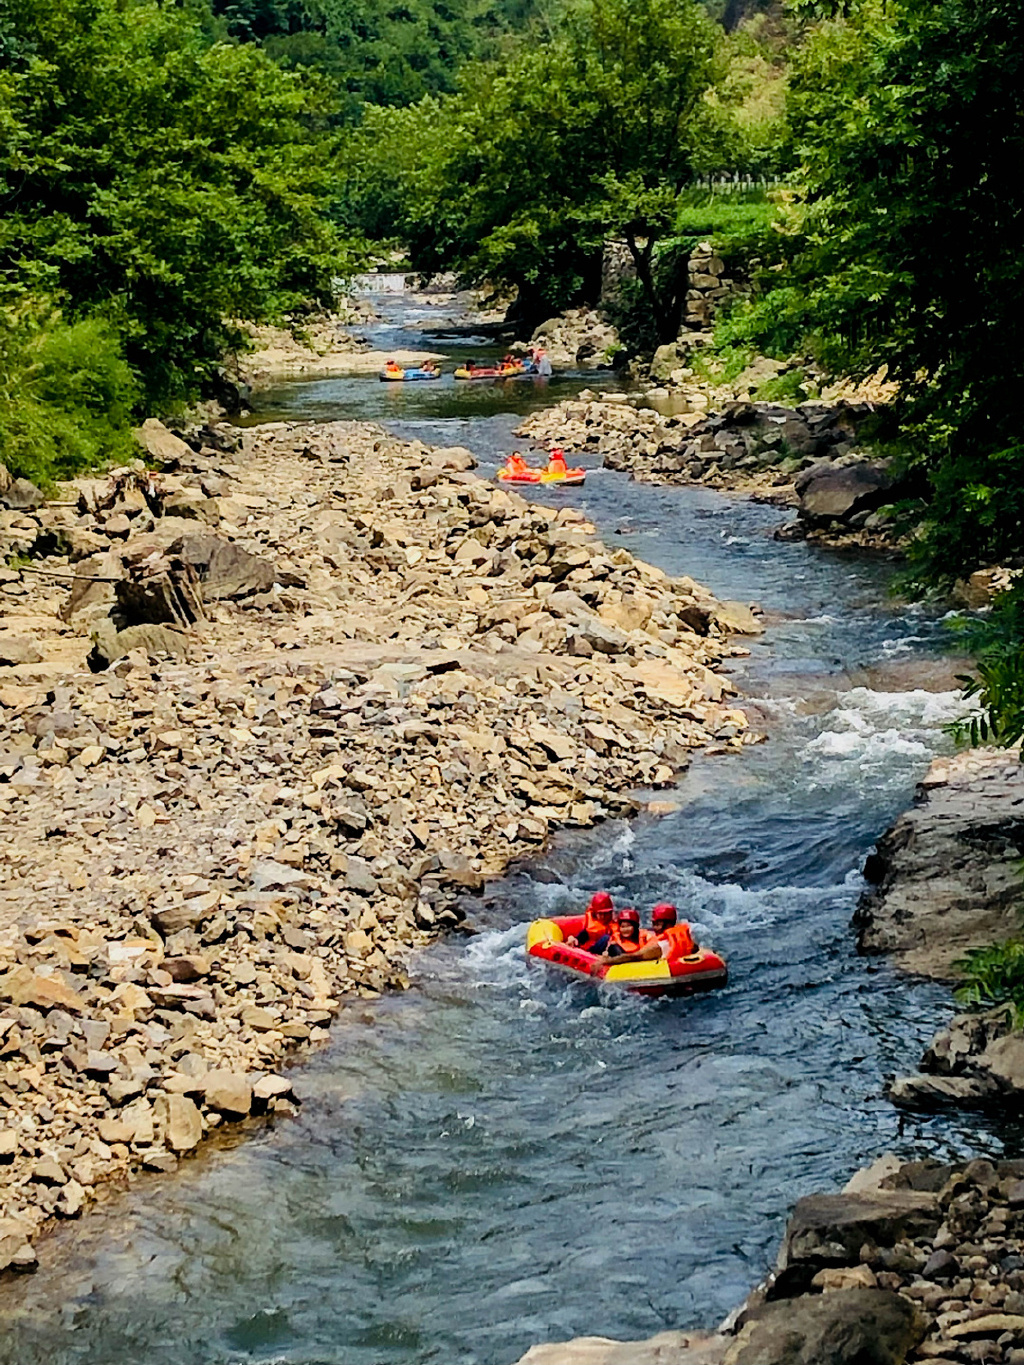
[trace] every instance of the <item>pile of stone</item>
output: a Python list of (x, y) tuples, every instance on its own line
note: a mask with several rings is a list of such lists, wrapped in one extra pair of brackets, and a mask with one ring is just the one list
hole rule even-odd
[(543, 346), (555, 370), (611, 368), (617, 355), (624, 350), (616, 329), (597, 311), (578, 307), (549, 320), (539, 326), (533, 333), (532, 344)]
[(523, 1360), (531, 1365), (648, 1365), (671, 1360), (674, 1365), (900, 1365), (906, 1362), (958, 1365), (989, 1361), (996, 1365), (1024, 1365), (1024, 1162), (976, 1160), (951, 1166), (932, 1161), (906, 1163), (888, 1155), (855, 1176), (841, 1195), (811, 1195), (798, 1201), (785, 1235), (775, 1271), (715, 1333), (667, 1333), (646, 1343), (613, 1343), (592, 1339), (533, 1349)]
[(860, 544), (884, 539), (891, 518), (886, 508), (905, 493), (890, 462), (865, 459), (858, 449), (858, 429), (873, 410), (869, 404), (804, 403), (794, 408), (772, 403), (733, 402), (714, 412), (684, 412), (664, 417), (651, 408), (584, 396), (532, 415), (519, 430), (542, 445), (560, 444), (581, 454), (600, 454), (608, 468), (627, 470), (638, 480), (663, 483), (702, 483), (716, 488), (744, 491), (796, 508), (798, 533), (817, 540), (858, 537)]
[[(752, 612), (600, 543), (579, 513), (533, 505), (474, 476), (470, 452), (400, 442), (370, 424), (280, 424), (240, 432), (225, 427), (176, 436), (153, 423), (144, 428), (145, 466), (65, 488), (56, 502), (0, 516), (0, 537), (32, 559), (0, 574), (4, 639), (18, 637), (29, 649), (1, 648), (0, 753), (0, 1090), (0, 1259), (5, 1267), (31, 1267), (33, 1234), (52, 1217), (71, 1217), (139, 1170), (166, 1171), (224, 1122), (293, 1107), (282, 1066), (299, 1049), (320, 1043), (343, 1001), (404, 984), (410, 951), (465, 918), (464, 897), (561, 826), (583, 826), (633, 809), (629, 789), (671, 783), (696, 748), (727, 753), (754, 739), (718, 665), (745, 648), (730, 641), (734, 629), (760, 629)], [(159, 614), (186, 583), (192, 619), (126, 622), (126, 613)]]

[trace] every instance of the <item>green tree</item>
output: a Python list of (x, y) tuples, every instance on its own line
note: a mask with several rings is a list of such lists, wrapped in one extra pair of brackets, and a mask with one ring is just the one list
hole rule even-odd
[[(597, 291), (603, 241), (618, 236), (627, 242), (660, 336), (676, 335), (681, 299), (677, 287), (666, 291), (653, 266), (658, 241), (672, 229), (680, 194), (711, 164), (721, 113), (707, 97), (718, 70), (720, 34), (696, 0), (577, 0), (548, 42), (535, 44), (502, 65), (471, 68), (465, 75), (460, 94), (434, 110), (444, 134), (442, 145), (421, 151), (427, 162), (406, 201), (398, 203), (398, 230), (408, 241), (419, 268), (457, 268), (470, 278), (516, 289), (525, 323)], [(413, 126), (403, 117), (393, 125), (404, 130)]]
[(0, 202), (0, 270), (9, 290), (54, 295), (72, 321), (99, 312), (123, 333), (129, 361), (142, 377), (148, 398), (161, 402), (191, 394), (230, 339), (226, 319), (272, 317), (303, 298), (329, 299), (333, 277), (349, 269), (354, 255), (328, 219), (336, 189), (331, 144), (322, 130), (334, 107), (324, 87), (280, 70), (258, 49), (210, 42), (195, 12), (147, 0), (17, 0), (0, 27), (15, 56), (0, 78)]

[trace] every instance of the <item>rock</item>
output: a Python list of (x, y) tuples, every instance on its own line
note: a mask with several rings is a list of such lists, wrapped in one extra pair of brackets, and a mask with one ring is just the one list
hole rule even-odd
[(149, 418), (134, 433), (136, 439), (154, 463), (173, 468), (183, 462), (188, 463), (194, 457), (191, 448), (182, 440), (171, 432), (157, 418)]
[[(163, 1133), (163, 1140), (172, 1151), (179, 1153), (193, 1150), (202, 1139), (203, 1131), (201, 1113), (192, 1100), (183, 1095), (170, 1094), (158, 1097), (154, 1105), (154, 1116)], [(208, 1089), (206, 1090), (207, 1103), (212, 1103)], [(212, 1105), (222, 1112), (220, 1105)], [(238, 1099), (242, 1099), (240, 1089)]]
[(0, 999), (8, 1000), (15, 1005), (33, 1005), (41, 1009), (58, 1007), (77, 1013), (82, 1011), (82, 1001), (77, 991), (68, 985), (60, 975), (45, 975), (27, 966), (21, 966), (10, 970), (0, 978)]
[(1002, 940), (1018, 932), (1017, 908), (1020, 900), (1020, 802), (1024, 801), (1024, 767), (1006, 751), (968, 750), (954, 757), (936, 760), (918, 789), (917, 800), (878, 841), (877, 850), (865, 867), (865, 877), (874, 885), (861, 897), (854, 919), (861, 953), (892, 953), (897, 966), (907, 971), (945, 980), (955, 977), (953, 963), (971, 949)]
[(956, 1279), (960, 1274), (960, 1261), (946, 1249), (939, 1249), (932, 1253), (921, 1270), (922, 1277), (927, 1280), (937, 1280)]
[(520, 1360), (517, 1365), (722, 1365), (728, 1343), (722, 1336), (690, 1331), (685, 1332), (667, 1331), (645, 1341), (631, 1342), (615, 1341), (601, 1337), (583, 1337), (564, 1342), (533, 1346)]
[(764, 627), (758, 619), (749, 605), (733, 601), (720, 601), (713, 610), (714, 618), (722, 629), (735, 634), (758, 635), (764, 632)]
[(43, 656), (34, 641), (30, 638), (0, 633), (0, 666), (13, 666), (38, 663), (42, 661)]
[(895, 1154), (889, 1153), (878, 1158), (868, 1167), (858, 1170), (843, 1188), (843, 1194), (856, 1194), (869, 1193), (884, 1187), (885, 1183), (902, 1169), (904, 1163)]
[(926, 1111), (940, 1110), (950, 1105), (971, 1106), (984, 1104), (991, 1100), (993, 1092), (991, 1087), (978, 1080), (965, 1077), (951, 1077), (920, 1075), (896, 1078), (886, 1086), (886, 1095), (894, 1103), (903, 1108)]
[(791, 1217), (779, 1255), (776, 1283), (782, 1294), (807, 1289), (817, 1271), (840, 1264), (856, 1264), (861, 1246), (867, 1243), (889, 1248), (902, 1238), (934, 1234), (943, 1218), (935, 1195), (906, 1190), (876, 1190), (866, 1194), (812, 1195), (798, 1200)]
[(880, 461), (840, 466), (817, 466), (796, 483), (799, 496), (798, 514), (804, 521), (813, 524), (847, 521), (856, 514), (874, 510), (895, 497), (895, 478), (888, 466)]
[(671, 379), (673, 372), (680, 366), (680, 359), (676, 343), (666, 343), (656, 348), (650, 367), (650, 375), (653, 380), (666, 381)]
[(612, 655), (622, 652), (628, 644), (628, 637), (621, 630), (605, 624), (595, 617), (587, 613), (572, 618), (572, 625), (577, 636), (588, 644), (592, 650), (599, 653)]
[(877, 1288), (877, 1279), (872, 1269), (867, 1264), (853, 1267), (840, 1267), (832, 1269), (824, 1269), (818, 1272), (811, 1281), (812, 1287), (828, 1292), (857, 1288)]
[(12, 511), (31, 511), (42, 505), (46, 501), (43, 493), (29, 480), (22, 478), (14, 479), (0, 495), (0, 504)]
[(725, 1365), (903, 1365), (909, 1353), (925, 1335), (925, 1321), (910, 1302), (888, 1289), (855, 1288), (767, 1304), (752, 1321), (747, 1323), (725, 1355)]
[(270, 561), (247, 551), (235, 543), (214, 535), (206, 534), (182, 537), (170, 547), (171, 552), (178, 555), (196, 570), (205, 600), (212, 601), (241, 598), (270, 589), (275, 582), (275, 567)]
[(203, 1092), (207, 1106), (230, 1118), (241, 1118), (249, 1114), (252, 1106), (252, 1087), (245, 1076), (223, 1069), (215, 1069), (206, 1074), (203, 1084)]
[(265, 1075), (257, 1080), (253, 1087), (253, 1095), (255, 1100), (266, 1102), (291, 1095), (293, 1089), (292, 1084), (287, 1078), (276, 1075)]

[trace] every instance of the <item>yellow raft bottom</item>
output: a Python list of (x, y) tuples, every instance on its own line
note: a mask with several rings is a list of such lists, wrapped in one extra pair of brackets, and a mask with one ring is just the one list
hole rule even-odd
[[(669, 965), (665, 960), (618, 964), (609, 967), (604, 975), (603, 980), (610, 982), (634, 982), (655, 983), (661, 980), (673, 980)], [(528, 950), (537, 944), (543, 942), (561, 942), (565, 940), (562, 930), (552, 919), (541, 919), (531, 923), (528, 929), (526, 942)]]

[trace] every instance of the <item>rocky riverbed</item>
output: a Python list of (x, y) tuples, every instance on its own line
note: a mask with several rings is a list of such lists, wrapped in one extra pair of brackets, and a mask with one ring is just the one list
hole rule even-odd
[(0, 901), (0, 1257), (5, 1268), (31, 1269), (33, 1237), (53, 1218), (72, 1218), (142, 1170), (169, 1171), (224, 1123), (295, 1107), (282, 1065), (323, 1040), (344, 1001), (402, 985), (409, 951), (465, 917), (459, 899), (564, 826), (583, 826), (631, 809), (630, 788), (670, 784), (694, 750), (732, 752), (754, 738), (719, 665), (745, 648), (731, 642), (730, 620), (757, 631), (748, 607), (720, 604), (704, 589), (603, 545), (577, 511), (535, 506), (474, 476), (471, 452), (400, 441), (363, 422), (196, 429), (184, 440), (151, 421), (140, 432), (147, 460), (110, 478), (68, 485), (49, 503), (25, 484), (5, 485), (0, 574), (0, 815), (5, 833)]

